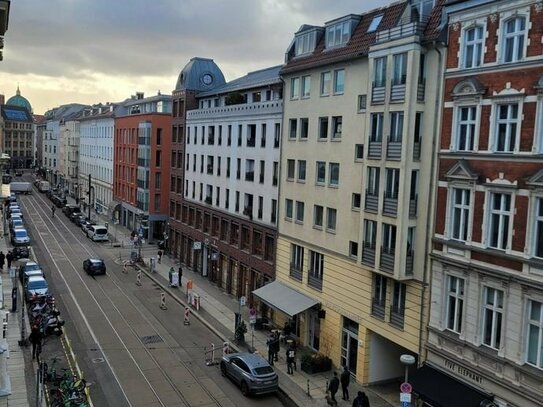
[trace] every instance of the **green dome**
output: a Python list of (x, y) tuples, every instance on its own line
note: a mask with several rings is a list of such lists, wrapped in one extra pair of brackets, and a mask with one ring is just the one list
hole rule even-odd
[(20, 91), (18, 86), (17, 88), (16, 95), (12, 97), (7, 100), (6, 105), (15, 106), (26, 108), (29, 112), (32, 112), (32, 108), (31, 105), (28, 100), (24, 97), (20, 95)]

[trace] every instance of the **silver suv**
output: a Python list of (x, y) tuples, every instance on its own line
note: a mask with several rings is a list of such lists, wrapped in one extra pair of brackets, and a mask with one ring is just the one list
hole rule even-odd
[(220, 366), (222, 375), (231, 377), (240, 387), (243, 395), (272, 393), (278, 391), (278, 376), (265, 358), (258, 355), (250, 353), (234, 353), (223, 356)]

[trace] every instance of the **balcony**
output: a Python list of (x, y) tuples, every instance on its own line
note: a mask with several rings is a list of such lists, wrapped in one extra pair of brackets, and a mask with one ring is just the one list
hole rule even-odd
[(385, 215), (394, 216), (394, 218), (397, 214), (398, 208), (398, 204), (397, 193), (385, 193), (384, 197), (383, 208), (383, 214)]
[(398, 328), (403, 329), (404, 325), (404, 314), (403, 309), (399, 309), (398, 307), (393, 305), (390, 310), (390, 324)]
[(365, 211), (370, 212), (377, 213), (378, 211), (378, 204), (379, 198), (377, 194), (370, 193), (369, 191), (366, 191), (365, 200)]
[(412, 218), (416, 217), (417, 213), (417, 205), (418, 195), (415, 195), (415, 197), (409, 201), (409, 217)]
[(316, 277), (311, 274), (311, 272), (310, 270), (308, 277), (308, 286), (317, 290), (322, 291), (322, 279)]
[(291, 277), (299, 281), (302, 281), (303, 277), (303, 273), (300, 266), (294, 263), (290, 263), (290, 277)]
[(407, 276), (412, 276), (413, 274), (413, 266), (414, 262), (413, 251), (408, 250), (406, 255), (405, 274)]
[(367, 242), (364, 241), (362, 244), (362, 263), (372, 266), (376, 265), (375, 264), (375, 261), (376, 247), (375, 243)]
[(371, 159), (380, 159), (382, 155), (382, 142), (380, 141), (371, 141), (370, 139), (368, 153), (368, 158)]
[(374, 104), (384, 104), (385, 100), (386, 91), (385, 90), (385, 84), (380, 84), (382, 83), (376, 84), (375, 81), (372, 85), (372, 94), (371, 103)]
[(424, 24), (420, 22), (412, 22), (377, 32), (376, 39), (376, 43), (382, 43), (387, 42), (414, 35), (422, 35), (424, 28)]
[(380, 270), (390, 273), (394, 273), (395, 263), (395, 248), (386, 247), (382, 246), (381, 248), (380, 267), (379, 265)]
[(194, 119), (200, 119), (221, 118), (237, 116), (237, 117), (258, 116), (272, 114), (282, 114), (283, 101), (273, 101), (269, 101), (250, 103), (246, 103), (208, 108), (191, 110), (186, 112), (186, 116), (187, 120)]
[(371, 312), (372, 316), (374, 316), (380, 319), (384, 320), (385, 314), (385, 303), (383, 300), (379, 300), (374, 298), (373, 300), (372, 298), (372, 305)]
[(421, 143), (419, 142), (414, 142), (413, 147), (413, 160), (420, 160), (421, 147)]
[(401, 136), (399, 136), (395, 141), (391, 141), (390, 137), (387, 143), (387, 149), (386, 158), (390, 160), (400, 161), (401, 160), (401, 156), (402, 144)]
[(405, 79), (401, 81), (404, 83), (395, 84), (393, 83), (391, 87), (390, 100), (392, 102), (400, 102), (404, 101), (405, 97), (406, 91)]

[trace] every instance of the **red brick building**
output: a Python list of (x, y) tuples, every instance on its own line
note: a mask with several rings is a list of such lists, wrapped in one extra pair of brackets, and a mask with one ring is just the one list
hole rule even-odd
[(119, 214), (119, 222), (125, 227), (137, 231), (147, 240), (154, 241), (163, 239), (167, 230), (169, 203), (171, 152), (171, 96), (159, 94), (145, 99), (142, 92), (123, 103), (125, 111), (115, 118), (114, 154), (114, 183), (113, 190), (114, 200), (119, 203), (116, 210)]
[[(472, 396), (470, 403), (493, 399), (496, 406), (540, 406), (543, 393), (543, 240), (543, 3), (530, 1), (448, 1), (446, 9), (448, 20), (448, 50), (444, 89), (444, 99), (436, 190), (436, 219), (432, 257), (432, 295), (426, 369), (437, 369), (448, 381), (469, 385), (468, 389), (455, 393)], [(460, 405), (453, 397), (446, 400), (432, 399), (430, 386), (415, 379), (415, 388), (426, 401), (450, 407)]]

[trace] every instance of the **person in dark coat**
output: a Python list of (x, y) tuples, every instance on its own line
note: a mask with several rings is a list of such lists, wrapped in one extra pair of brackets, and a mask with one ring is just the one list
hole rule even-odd
[(335, 395), (337, 392), (339, 388), (340, 383), (338, 377), (337, 372), (334, 372), (332, 379), (331, 379), (327, 389), (330, 393), (331, 400), (337, 405), (337, 400), (335, 399)]
[(0, 253), (0, 268), (2, 271), (4, 266), (5, 260), (5, 255), (1, 250)]
[(33, 325), (29, 336), (29, 340), (32, 345), (32, 359), (37, 358), (38, 362), (41, 351), (42, 343), (43, 336), (37, 325)]
[(273, 334), (271, 334), (269, 339), (268, 339), (266, 343), (268, 347), (268, 363), (273, 366), (275, 357), (274, 356), (275, 347), (274, 343), (275, 339), (275, 335)]
[(9, 270), (11, 267), (12, 262), (14, 258), (14, 257), (11, 251), (8, 251), (7, 256), (6, 254), (7, 266)]
[(350, 374), (349, 370), (347, 366), (344, 366), (344, 369), (342, 373), (341, 372), (340, 381), (343, 395), (342, 398), (344, 400), (349, 400), (349, 396), (348, 387), (350, 383)]
[(288, 347), (286, 352), (287, 368), (287, 374), (293, 374), (293, 368), (295, 360), (296, 355), (296, 351), (295, 347), (291, 344), (289, 348)]
[(281, 332), (277, 331), (274, 336), (275, 336), (274, 345), (274, 359), (277, 363), (278, 359), (278, 355), (280, 351), (280, 333)]
[[(364, 392), (360, 391), (358, 391), (358, 393), (357, 397), (353, 400), (352, 407), (365, 407), (364, 400), (367, 399), (367, 398)], [(369, 403), (368, 401), (367, 407), (369, 407)]]
[(162, 250), (158, 250), (158, 263), (161, 264), (161, 260), (162, 258), (163, 252)]

